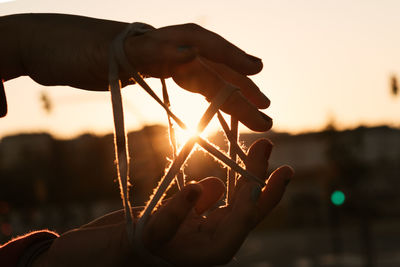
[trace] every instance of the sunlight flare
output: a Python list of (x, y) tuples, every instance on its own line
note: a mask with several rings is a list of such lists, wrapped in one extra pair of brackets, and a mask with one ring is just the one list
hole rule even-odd
[(201, 135), (194, 127), (188, 127), (188, 129), (184, 129), (178, 128), (176, 130), (176, 134), (177, 144), (180, 148), (181, 147), (191, 138), (196, 136)]

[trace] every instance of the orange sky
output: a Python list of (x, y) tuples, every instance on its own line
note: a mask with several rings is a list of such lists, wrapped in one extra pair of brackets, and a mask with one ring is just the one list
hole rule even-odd
[[(342, 0), (328, 1), (307, 0), (299, 1), (184, 1), (180, 0), (160, 1), (54, 1), (41, 1), (18, 0), (0, 4), (0, 15), (29, 12), (51, 12), (76, 14), (123, 21), (142, 21), (157, 27), (180, 23), (195, 22), (220, 34), (246, 51), (262, 58), (264, 63), (264, 70), (252, 78), (272, 101), (272, 106), (265, 111), (274, 118), (274, 130), (296, 132), (322, 129), (329, 118), (334, 118), (340, 127), (353, 127), (360, 124), (369, 125), (387, 124), (400, 127), (400, 95), (396, 98), (391, 97), (389, 87), (389, 76), (394, 73), (400, 76), (400, 12), (400, 1), (380, 1), (374, 0), (346, 1)], [(86, 92), (66, 87), (43, 87), (25, 77), (4, 83), (10, 108), (8, 116), (0, 121), (0, 136), (26, 131), (48, 131), (60, 137), (68, 137), (87, 132), (103, 134), (112, 130), (112, 115), (108, 93)], [(136, 129), (146, 124), (166, 122), (164, 113), (139, 87), (133, 86), (124, 90), (124, 97), (128, 129)], [(185, 121), (196, 121), (206, 106), (202, 97), (191, 94), (175, 87), (171, 81), (169, 85), (174, 109)], [(55, 106), (50, 114), (46, 114), (39, 99), (44, 90)], [(149, 83), (156, 88), (160, 88), (158, 80)]]

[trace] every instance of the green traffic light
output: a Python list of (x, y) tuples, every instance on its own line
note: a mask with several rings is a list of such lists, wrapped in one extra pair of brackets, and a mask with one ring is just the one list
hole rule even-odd
[(345, 195), (342, 191), (338, 190), (334, 191), (331, 195), (331, 201), (334, 205), (338, 206), (342, 205), (345, 201)]

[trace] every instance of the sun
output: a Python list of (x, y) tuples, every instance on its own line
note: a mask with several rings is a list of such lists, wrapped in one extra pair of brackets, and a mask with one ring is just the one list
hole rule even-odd
[(182, 147), (187, 141), (193, 137), (200, 135), (202, 134), (197, 131), (196, 132), (196, 128), (188, 127), (188, 129), (175, 128), (176, 139), (178, 147)]
[(174, 123), (175, 134), (178, 147), (182, 146), (191, 138), (195, 136), (200, 136), (204, 138), (209, 134), (217, 129), (213, 123), (209, 126), (201, 133), (197, 131), (198, 124), (209, 105), (209, 103), (205, 100), (203, 96), (189, 92), (178, 87), (176, 84), (170, 83), (167, 81), (169, 92), (172, 110), (185, 124), (187, 127), (187, 129), (183, 129)]

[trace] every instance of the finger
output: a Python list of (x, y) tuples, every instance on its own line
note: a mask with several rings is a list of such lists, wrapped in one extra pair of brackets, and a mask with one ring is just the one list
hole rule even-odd
[[(246, 168), (249, 172), (263, 180), (267, 179), (268, 161), (272, 151), (273, 145), (271, 141), (267, 139), (259, 139), (251, 145), (250, 149), (249, 147), (247, 158), (245, 162)], [(253, 183), (253, 181), (250, 181), (244, 177), (240, 177), (236, 185), (235, 191), (237, 192), (244, 184), (249, 183)], [(232, 199), (235, 199), (235, 193)]]
[(241, 89), (242, 94), (254, 105), (259, 109), (263, 109), (267, 108), (270, 104), (270, 100), (263, 94), (255, 83), (245, 75), (240, 74), (232, 69), (223, 64), (214, 62), (206, 59), (205, 58), (201, 58), (202, 61), (213, 70), (222, 77), (222, 79), (229, 83), (230, 83)]
[(191, 183), (184, 187), (184, 189), (179, 192), (169, 201), (154, 214), (152, 216), (145, 230), (143, 241), (146, 247), (151, 250), (154, 250), (168, 241), (173, 237), (181, 224), (189, 213), (193, 209), (203, 190), (201, 185), (196, 183)]
[(259, 139), (252, 144), (249, 149), (245, 163), (247, 170), (261, 179), (265, 180), (267, 173), (268, 165), (268, 161), (271, 154), (273, 148), (273, 144), (269, 139), (263, 138), (264, 139)]
[[(217, 256), (224, 258), (228, 260), (233, 257), (244, 241), (250, 230), (256, 225), (258, 216), (257, 212), (258, 212), (255, 199), (259, 196), (257, 194), (260, 190), (259, 185), (254, 185), (255, 188), (244, 186), (237, 192), (237, 198), (241, 201), (235, 201), (231, 207), (231, 211), (223, 222), (220, 223), (214, 235), (213, 250), (211, 250), (216, 252)], [(256, 190), (256, 195), (254, 195), (254, 190)]]
[(244, 241), (250, 230), (251, 230), (267, 215), (271, 212), (281, 199), (285, 191), (287, 185), (294, 173), (293, 169), (288, 166), (283, 166), (272, 173), (267, 184), (262, 191), (258, 184), (250, 183), (246, 183), (238, 191), (236, 200), (233, 204), (232, 211), (226, 220), (217, 231), (216, 246), (215, 250), (226, 255), (229, 257), (234, 255)]
[[(209, 101), (223, 88), (228, 85), (218, 74), (209, 68), (198, 59), (196, 59), (188, 63), (183, 64), (173, 70), (173, 78), (176, 83), (183, 88), (193, 92), (200, 93), (206, 97)], [(240, 91), (237, 91), (233, 93), (221, 107), (222, 110), (234, 116), (249, 128), (256, 131), (268, 131), (272, 126), (272, 119), (261, 112), (242, 95)]]
[(272, 211), (274, 207), (278, 204), (282, 197), (286, 189), (286, 187), (292, 178), (294, 174), (294, 170), (289, 166), (285, 165), (275, 170), (270, 176), (266, 185), (263, 189), (260, 197), (258, 202), (260, 209), (260, 216), (259, 220), (261, 220)]
[(200, 55), (215, 62), (222, 63), (242, 74), (248, 75), (260, 72), (263, 66), (261, 59), (257, 58), (246, 53), (214, 32), (209, 31), (196, 24), (184, 24), (180, 25), (170, 26), (158, 29), (155, 33), (160, 38), (167, 38), (172, 42), (178, 45), (185, 45), (197, 48)]
[[(226, 220), (216, 233), (218, 241), (216, 249), (228, 254), (235, 253), (242, 243), (250, 230), (258, 223), (259, 213), (257, 202), (261, 192), (261, 188), (257, 183), (241, 178), (241, 183), (234, 195), (232, 209)], [(260, 139), (253, 143), (249, 150), (246, 165), (246, 169), (253, 174), (262, 179), (265, 179), (268, 166), (268, 161), (273, 145), (268, 139)]]
[(226, 188), (224, 184), (219, 178), (214, 177), (210, 177), (202, 180), (198, 182), (198, 183), (202, 185), (203, 189), (203, 191), (196, 204), (195, 209), (197, 213), (197, 214), (201, 215), (202, 214), (214, 206), (223, 196), (225, 192)]

